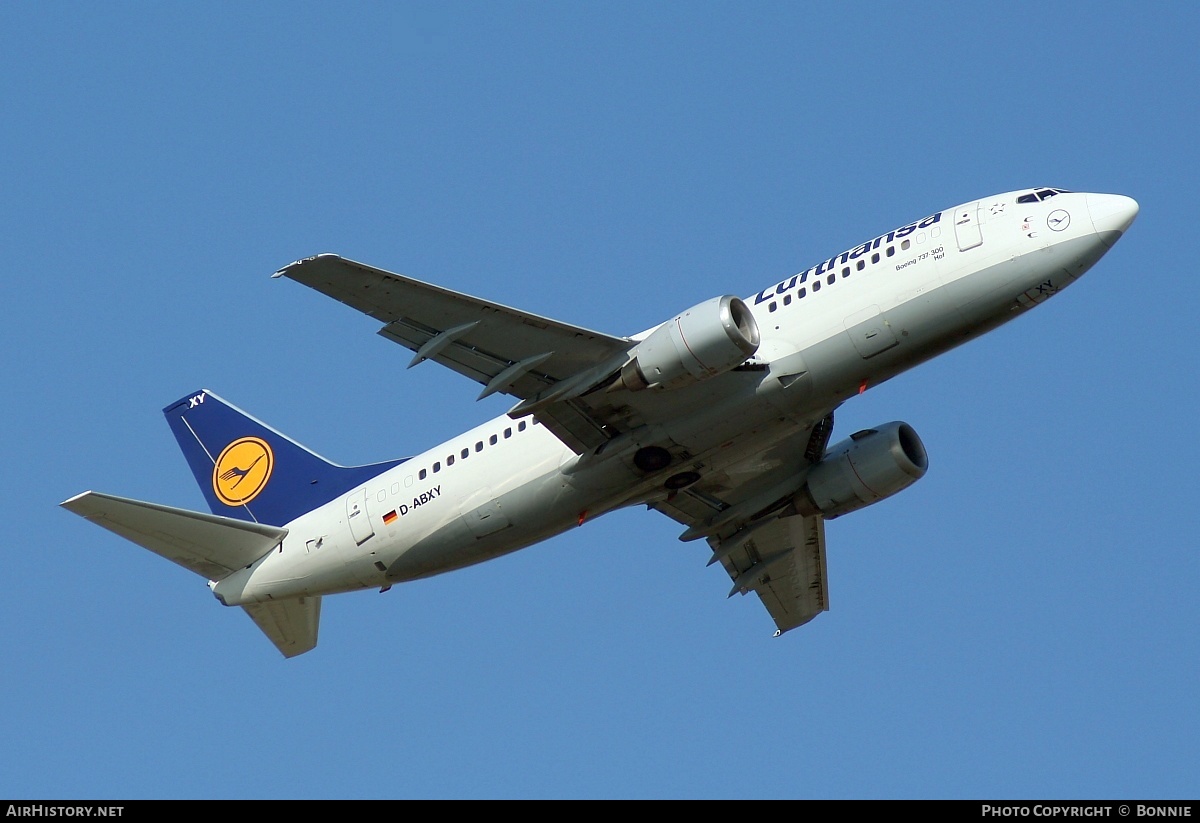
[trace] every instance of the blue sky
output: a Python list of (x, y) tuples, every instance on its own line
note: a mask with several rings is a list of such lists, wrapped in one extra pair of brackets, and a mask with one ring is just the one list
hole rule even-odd
[[(9, 3), (0, 8), (0, 165), (5, 266), (0, 450), (10, 478), (1, 506), (10, 528), (0, 589), (3, 731), (0, 796), (51, 798), (1196, 798), (1200, 749), (1197, 581), (1195, 267), (1200, 10), (1188, 3), (917, 4), (667, 3), (194, 3)], [(931, 452), (928, 476), (903, 494), (828, 525), (831, 611), (780, 640), (756, 597), (725, 599), (729, 579), (665, 517), (641, 510), (618, 512), (538, 547), (429, 581), (326, 599), (318, 649), (285, 661), (239, 610), (221, 608), (198, 578), (56, 507), (86, 488), (202, 510), (205, 504), (159, 410), (205, 386), (341, 464), (406, 456), (505, 410), (507, 397), (474, 402), (479, 386), (431, 364), (406, 372), (409, 353), (376, 335), (373, 321), (271, 272), (294, 259), (328, 251), (597, 330), (629, 335), (719, 293), (751, 294), (834, 253), (933, 211), (997, 192), (1038, 185), (1132, 195), (1143, 209), (1131, 232), (1076, 286), (1013, 323), (845, 404), (834, 436), (893, 419), (912, 423)]]

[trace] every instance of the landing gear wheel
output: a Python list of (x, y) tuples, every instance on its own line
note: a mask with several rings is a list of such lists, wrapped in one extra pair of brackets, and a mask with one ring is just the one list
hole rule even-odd
[(672, 476), (667, 479), (664, 484), (665, 488), (673, 491), (682, 489), (694, 483), (701, 478), (698, 472), (691, 471), (686, 471)]
[(665, 448), (654, 446), (640, 448), (635, 454), (633, 460), (636, 467), (643, 472), (650, 473), (663, 469), (670, 464), (672, 457)]

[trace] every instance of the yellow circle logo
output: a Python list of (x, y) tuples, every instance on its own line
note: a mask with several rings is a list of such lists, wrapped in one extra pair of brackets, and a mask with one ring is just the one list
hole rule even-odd
[(273, 469), (273, 453), (266, 441), (253, 437), (245, 437), (230, 443), (221, 453), (214, 466), (212, 483), (215, 494), (226, 505), (234, 507), (250, 502), (265, 488)]

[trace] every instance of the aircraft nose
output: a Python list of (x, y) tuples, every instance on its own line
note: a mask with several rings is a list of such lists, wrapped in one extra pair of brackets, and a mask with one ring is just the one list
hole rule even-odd
[(1105, 244), (1111, 247), (1117, 241), (1133, 222), (1139, 212), (1139, 205), (1134, 199), (1121, 195), (1088, 193), (1085, 198), (1095, 230)]

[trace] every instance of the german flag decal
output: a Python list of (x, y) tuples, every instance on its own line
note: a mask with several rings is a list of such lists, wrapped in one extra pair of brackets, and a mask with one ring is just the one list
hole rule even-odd
[(396, 520), (398, 516), (395, 510), (392, 510), (383, 515), (383, 520), (384, 524), (391, 524)]

